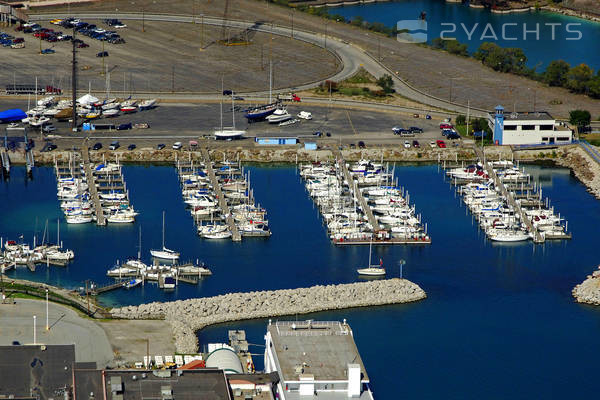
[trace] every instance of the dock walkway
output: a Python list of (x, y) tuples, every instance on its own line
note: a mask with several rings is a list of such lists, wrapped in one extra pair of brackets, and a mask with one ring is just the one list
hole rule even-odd
[(85, 140), (84, 141), (81, 147), (81, 151), (85, 174), (89, 190), (94, 206), (97, 220), (96, 221), (97, 225), (101, 225), (102, 226), (106, 225), (106, 221), (97, 189), (95, 183), (95, 179), (92, 171), (91, 166), (89, 155), (89, 149)]
[(208, 175), (214, 190), (218, 197), (219, 205), (226, 217), (226, 221), (232, 234), (232, 241), (241, 241), (241, 235), (236, 225), (232, 215), (230, 211), (225, 197), (222, 192), (221, 187), (215, 174), (210, 157), (210, 156), (206, 147), (203, 147), (201, 151), (202, 156), (206, 167), (208, 172)]
[(374, 216), (371, 209), (366, 200), (360, 191), (357, 184), (352, 177), (349, 172), (345, 161), (340, 150), (334, 148), (333, 153), (338, 160), (340, 164), (345, 178), (353, 194), (359, 203), (361, 208), (367, 217), (369, 222), (373, 229), (373, 233), (379, 232), (381, 229), (378, 222)]
[(485, 158), (483, 151), (478, 146), (474, 146), (474, 150), (482, 162), (487, 173), (493, 180), (496, 188), (498, 188), (503, 196), (512, 207), (515, 212), (519, 215), (521, 220), (533, 235), (533, 241), (536, 243), (543, 243), (545, 240), (538, 230), (524, 213), (519, 203), (515, 199), (511, 192), (509, 193), (502, 181), (498, 177), (496, 173), (489, 162), (484, 162)]

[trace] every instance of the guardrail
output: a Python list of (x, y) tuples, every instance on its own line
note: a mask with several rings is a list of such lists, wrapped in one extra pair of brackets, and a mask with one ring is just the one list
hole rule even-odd
[(581, 140), (579, 143), (586, 153), (599, 164), (600, 164), (600, 152), (592, 146), (585, 140)]

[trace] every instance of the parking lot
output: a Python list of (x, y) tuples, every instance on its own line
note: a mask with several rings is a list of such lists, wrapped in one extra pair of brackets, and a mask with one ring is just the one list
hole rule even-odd
[[(119, 29), (109, 26), (101, 20), (84, 20), (102, 29), (116, 32), (126, 43), (114, 44), (81, 34), (75, 36), (90, 47), (78, 48), (79, 84), (81, 90), (91, 88), (92, 92), (106, 92), (108, 83), (111, 92), (130, 93), (165, 91), (214, 93), (220, 91), (222, 76), (226, 86), (238, 91), (268, 90), (269, 84), (269, 59), (273, 60), (273, 88), (290, 87), (325, 78), (335, 73), (340, 67), (335, 57), (325, 50), (303, 42), (286, 38), (275, 37), (271, 41), (270, 34), (256, 32), (248, 45), (226, 46), (214, 42), (220, 37), (221, 29), (207, 25), (145, 21), (143, 33), (141, 21), (126, 21), (128, 27)], [(50, 85), (70, 90), (72, 47), (70, 40), (51, 42), (34, 37), (33, 33), (16, 32), (15, 28), (1, 27), (0, 31), (24, 39), (25, 48), (17, 49), (0, 46), (0, 82), (3, 86), (13, 84), (34, 84), (37, 76), (40, 85)], [(72, 30), (45, 22), (40, 26), (67, 35), (73, 35)], [(108, 57), (95, 57), (99, 52), (108, 52)], [(102, 73), (111, 69), (110, 80)], [(52, 54), (39, 54), (45, 50), (52, 50)]]

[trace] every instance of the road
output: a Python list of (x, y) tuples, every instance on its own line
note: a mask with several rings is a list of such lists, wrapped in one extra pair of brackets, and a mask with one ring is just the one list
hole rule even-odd
[[(409, 85), (386, 67), (357, 46), (329, 35), (294, 29), (293, 35), (295, 39), (304, 41), (325, 48), (337, 56), (343, 66), (342, 70), (328, 79), (335, 81), (341, 81), (351, 76), (361, 67), (377, 78), (387, 74), (393, 77), (396, 91), (401, 95), (412, 100), (434, 108), (465, 114), (469, 111), (472, 116), (484, 117), (488, 115), (486, 110), (472, 108), (468, 110), (466, 106), (432, 96)], [(125, 13), (80, 12), (71, 14), (79, 19), (99, 19), (116, 18), (124, 20), (140, 20), (166, 22), (189, 23), (199, 22), (199, 18), (183, 15), (155, 14)], [(289, 37), (292, 35), (291, 28), (275, 25), (260, 25), (255, 27), (256, 31)], [(215, 95), (201, 95), (161, 94), (162, 98), (205, 100), (215, 99)], [(31, 14), (30, 19), (34, 21), (42, 21), (64, 17), (63, 13)], [(242, 30), (254, 26), (255, 22), (227, 20), (225, 24), (229, 27)], [(202, 22), (209, 25), (222, 26), (224, 21), (219, 18), (205, 16)], [(321, 82), (314, 82), (308, 84), (286, 89), (299, 91), (316, 87)], [(244, 93), (243, 96), (259, 98), (266, 96), (267, 92)]]

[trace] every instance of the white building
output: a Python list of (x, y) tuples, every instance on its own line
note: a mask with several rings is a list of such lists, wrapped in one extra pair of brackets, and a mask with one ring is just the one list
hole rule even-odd
[(490, 125), (493, 130), (493, 135), (494, 143), (501, 145), (511, 145), (562, 144), (571, 143), (573, 134), (571, 130), (562, 124), (557, 122), (548, 112), (541, 111), (531, 112), (515, 112), (505, 115), (503, 106), (497, 106), (495, 110), (495, 114), (490, 115)]
[(364, 400), (374, 400), (369, 387), (369, 379), (353, 338), (352, 330), (346, 322), (310, 321), (290, 321), (269, 323), (265, 337), (265, 372), (278, 372), (280, 379), (276, 391), (280, 400), (326, 399), (330, 400), (354, 398)]

